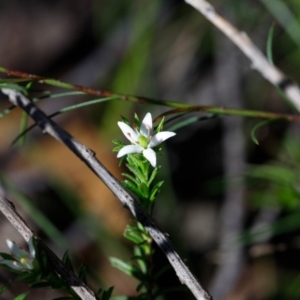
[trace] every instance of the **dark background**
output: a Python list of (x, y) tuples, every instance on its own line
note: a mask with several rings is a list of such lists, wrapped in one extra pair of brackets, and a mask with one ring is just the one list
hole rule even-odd
[[(217, 299), (299, 299), (299, 222), (295, 221), (299, 210), (298, 126), (281, 121), (267, 125), (257, 131), (258, 146), (250, 138), (251, 129), (260, 120), (235, 117), (223, 117), (196, 123), (178, 130), (176, 136), (167, 142), (159, 162), (163, 167), (159, 176), (166, 181), (157, 202), (155, 217), (164, 231), (168, 232), (177, 249), (204, 286)], [(290, 113), (292, 109), (282, 99), (276, 89), (250, 68), (251, 64), (236, 47), (200, 14), (182, 1), (168, 0), (117, 0), (52, 0), (20, 1), (0, 1), (0, 66), (115, 92), (163, 100), (170, 100), (199, 105), (210, 105)], [(77, 267), (82, 262), (88, 267), (90, 288), (114, 286), (115, 295), (134, 295), (137, 282), (109, 266), (108, 256), (116, 256), (130, 261), (131, 247), (121, 235), (130, 218), (129, 214), (106, 188), (81, 162), (51, 138), (44, 136), (36, 129), (29, 133), (25, 146), (9, 146), (19, 132), (21, 111), (15, 110), (0, 121), (0, 170), (7, 197), (12, 200), (27, 221), (61, 258), (67, 248)], [(281, 1), (253, 0), (241, 1), (229, 0), (215, 1), (213, 3), (222, 16), (247, 33), (264, 54), (270, 28), (274, 25), (273, 55), (275, 64), (296, 82), (299, 78), (300, 6), (298, 0)], [(135, 105), (124, 102), (109, 102), (63, 115), (55, 119), (66, 129), (95, 152), (104, 165), (121, 180), (121, 170), (112, 151), (112, 138), (123, 138), (117, 126), (121, 114), (131, 120), (135, 111), (142, 117), (149, 110), (154, 117), (168, 109), (152, 105)], [(45, 100), (39, 106), (48, 113), (86, 99), (82, 96)], [(6, 238), (24, 243), (5, 218), (0, 218), (0, 251), (7, 251)], [(61, 294), (48, 290), (30, 292), (28, 299), (51, 299)], [(11, 299), (19, 293), (27, 290), (26, 286), (12, 283), (10, 288), (0, 299)], [(181, 286), (171, 269), (159, 284), (165, 287)], [(39, 218), (34, 208), (46, 216), (58, 231), (49, 230), (49, 225)], [(158, 249), (156, 253), (157, 268), (167, 263)], [(0, 282), (6, 283), (14, 278), (1, 269)], [(183, 288), (181, 299), (192, 299), (191, 294)], [(7, 100), (3, 96), (0, 100), (0, 109), (8, 107)], [(165, 297), (172, 300), (175, 294), (169, 294)], [(45, 87), (55, 93), (55, 88)]]

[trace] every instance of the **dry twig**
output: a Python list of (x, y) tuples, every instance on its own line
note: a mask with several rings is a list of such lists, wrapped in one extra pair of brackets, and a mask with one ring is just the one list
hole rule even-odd
[(166, 255), (170, 263), (173, 267), (181, 283), (186, 285), (194, 295), (196, 299), (203, 300), (209, 300), (213, 298), (204, 290), (174, 249), (171, 243), (166, 235), (162, 233), (154, 221), (139, 205), (137, 199), (130, 195), (118, 181), (97, 159), (94, 152), (78, 141), (67, 132), (61, 128), (54, 122), (50, 119), (21, 93), (10, 89), (2, 89), (2, 92), (8, 96), (11, 103), (16, 106), (20, 107), (28, 113), (38, 125), (42, 129), (43, 133), (47, 133), (65, 145), (91, 169), (107, 186), (122, 203), (125, 206), (130, 210), (132, 214), (147, 230), (153, 239)]
[(212, 23), (226, 35), (252, 62), (252, 67), (262, 74), (262, 76), (275, 86), (279, 86), (286, 94), (298, 111), (300, 111), (300, 90), (297, 84), (284, 75), (280, 70), (270, 63), (264, 55), (244, 32), (241, 32), (226, 20), (218, 14), (213, 6), (205, 0), (186, 0), (184, 1), (192, 6), (200, 12)]

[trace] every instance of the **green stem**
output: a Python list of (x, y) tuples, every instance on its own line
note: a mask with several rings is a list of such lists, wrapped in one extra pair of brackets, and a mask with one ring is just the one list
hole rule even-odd
[[(35, 81), (42, 84), (47, 84), (61, 88), (75, 90), (99, 97), (117, 97), (118, 100), (131, 102), (145, 104), (153, 104), (175, 108), (175, 109), (163, 115), (180, 112), (191, 111), (209, 112), (224, 115), (231, 115), (249, 117), (253, 118), (276, 119), (283, 119), (289, 121), (300, 122), (300, 116), (296, 115), (284, 114), (251, 110), (246, 110), (213, 106), (195, 106), (183, 103), (172, 101), (164, 101), (143, 97), (139, 97), (115, 93), (104, 90), (99, 90), (91, 88), (60, 81), (55, 79), (47, 78), (14, 70), (10, 70), (0, 66), (0, 72), (4, 73), (10, 76), (14, 76), (30, 81)], [(6, 79), (9, 81), (18, 79)], [(3, 79), (2, 82), (6, 82)]]

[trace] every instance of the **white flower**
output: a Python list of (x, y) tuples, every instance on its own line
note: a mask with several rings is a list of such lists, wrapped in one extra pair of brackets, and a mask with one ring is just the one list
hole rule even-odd
[(163, 131), (159, 132), (152, 136), (153, 128), (152, 117), (150, 113), (147, 113), (142, 122), (140, 128), (140, 130), (131, 128), (130, 126), (123, 122), (118, 122), (118, 125), (127, 139), (133, 144), (125, 146), (118, 152), (117, 156), (118, 158), (128, 154), (135, 153), (143, 153), (143, 155), (150, 163), (154, 167), (156, 167), (156, 152), (152, 148), (157, 146), (167, 139), (177, 134), (173, 132)]
[(35, 256), (35, 251), (32, 238), (29, 241), (29, 253), (21, 248), (14, 242), (8, 239), (6, 241), (8, 246), (11, 251), (12, 256), (13, 260), (7, 259), (0, 261), (0, 264), (8, 266), (8, 267), (17, 271), (25, 271), (33, 269), (33, 263)]

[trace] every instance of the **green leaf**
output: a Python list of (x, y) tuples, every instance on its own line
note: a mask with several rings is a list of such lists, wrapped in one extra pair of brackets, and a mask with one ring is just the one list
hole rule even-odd
[(144, 287), (144, 283), (142, 281), (136, 288), (137, 293), (138, 292)]
[(136, 259), (139, 266), (141, 270), (144, 274), (146, 274), (148, 269), (147, 266), (147, 259), (144, 253), (140, 247), (134, 247), (134, 254), (135, 254), (134, 258)]
[(142, 237), (140, 232), (139, 231), (135, 231), (131, 230), (127, 227), (125, 231), (124, 230), (124, 235), (127, 239), (132, 241), (133, 243), (138, 244), (142, 243), (144, 242), (144, 238)]
[(101, 296), (102, 300), (109, 300), (111, 297), (114, 287), (113, 286), (111, 287), (106, 291), (103, 291), (102, 298)]
[(15, 260), (12, 256), (12, 255), (2, 252), (0, 252), (0, 256), (1, 255), (3, 259), (10, 260)]
[(36, 272), (32, 271), (30, 272), (26, 271), (28, 272), (23, 272), (17, 277), (15, 281), (19, 282), (26, 281), (30, 282), (29, 284), (33, 283), (40, 279), (41, 278), (41, 274), (40, 272)]
[(275, 119), (273, 120), (265, 120), (260, 122), (253, 127), (251, 131), (251, 137), (254, 143), (258, 145), (259, 145), (259, 143), (256, 137), (256, 134), (257, 130), (266, 125), (274, 121), (275, 121)]
[(122, 173), (123, 176), (129, 179), (138, 186), (138, 184), (141, 183), (137, 181), (139, 180), (135, 180), (137, 179), (131, 175), (126, 173)]
[(160, 187), (161, 187), (164, 182), (165, 181), (161, 181), (159, 182), (152, 188), (150, 197), (150, 201), (152, 202), (154, 201), (156, 196), (158, 192)]
[(157, 166), (159, 167), (154, 168), (154, 170), (152, 171), (150, 179), (148, 181), (148, 186), (149, 188), (152, 182), (155, 178), (157, 176), (158, 172), (161, 167), (162, 166)]
[(50, 287), (51, 285), (51, 283), (46, 281), (41, 281), (43, 282), (39, 282), (31, 284), (30, 283), (30, 288), (34, 289), (41, 288)]
[[(20, 131), (21, 133), (25, 131), (27, 126), (28, 120), (28, 115), (27, 113), (23, 111), (22, 114), (20, 127)], [(25, 145), (26, 137), (26, 135), (25, 134), (20, 136), (20, 145), (23, 146)]]
[(123, 122), (128, 125), (131, 126), (130, 121), (128, 119), (121, 115), (122, 122)]
[(123, 186), (130, 190), (131, 191), (136, 195), (139, 197), (143, 197), (142, 196), (138, 188), (135, 184), (128, 180), (123, 180), (125, 181), (122, 181)]
[(112, 266), (120, 270), (126, 274), (134, 277), (140, 280), (142, 280), (144, 277), (142, 273), (135, 267), (130, 264), (126, 263), (119, 259), (114, 257), (110, 257), (109, 259), (111, 263)]
[(74, 272), (74, 269), (71, 261), (68, 254), (68, 251), (66, 251), (62, 259), (63, 262), (70, 271)]
[(0, 286), (0, 295), (4, 294), (2, 293), (8, 288), (6, 286), (2, 286), (1, 288)]
[(138, 129), (139, 131), (140, 129), (140, 125), (141, 127), (140, 121), (137, 114), (135, 112), (134, 118), (134, 122), (136, 125)]
[[(275, 28), (275, 25), (273, 24), (269, 31), (267, 41), (266, 50), (268, 61), (273, 65), (274, 65), (273, 54), (273, 49), (272, 51), (273, 45), (273, 40)], [(298, 111), (294, 104), (293, 103), (288, 97), (282, 89), (277, 85), (276, 86), (277, 90), (280, 95), (285, 102), (289, 104), (294, 110)]]
[(156, 130), (157, 133), (162, 131), (164, 124), (165, 117), (163, 117), (160, 122)]
[(28, 89), (29, 91), (33, 84), (33, 81), (31, 81), (27, 83), (25, 87), (26, 91), (27, 96), (28, 94)]
[(273, 42), (274, 33), (275, 25), (273, 24), (270, 29), (268, 33), (267, 43), (266, 47), (266, 51), (267, 57), (269, 61), (272, 65), (274, 65), (273, 56), (272, 46)]
[(149, 199), (149, 196), (150, 192), (148, 186), (143, 182), (139, 184), (138, 187), (139, 190), (143, 198), (148, 199)]
[[(182, 128), (194, 123), (207, 120), (213, 119), (221, 117), (220, 115), (211, 113), (210, 114), (206, 114), (208, 115), (197, 117), (199, 116), (190, 117), (182, 121), (178, 122), (167, 129), (170, 130), (168, 131), (174, 132)], [(169, 118), (168, 122), (171, 121)], [(174, 119), (173, 117), (172, 119)]]
[(126, 164), (127, 168), (131, 171), (140, 182), (145, 182), (147, 181), (144, 175), (138, 167), (130, 164)]
[(147, 181), (150, 164), (143, 156), (142, 154), (129, 154), (127, 159), (130, 165), (132, 165), (138, 168), (143, 175), (144, 180), (140, 180), (145, 182)]
[(84, 283), (87, 284), (86, 272), (86, 268), (82, 263), (79, 268), (78, 275), (79, 279)]
[(13, 90), (18, 91), (26, 95), (27, 93), (26, 88), (25, 88), (22, 86), (16, 84), (2, 83), (0, 85), (1, 90), (3, 88), (4, 88)]
[(124, 146), (127, 145), (123, 142), (117, 139), (113, 139), (111, 142), (116, 145), (120, 146)]
[(23, 293), (14, 298), (14, 300), (22, 300), (26, 298), (28, 294), (29, 293)]
[(120, 159), (119, 164), (120, 167), (122, 165), (126, 158), (126, 154), (124, 157), (123, 155)]
[(122, 145), (121, 145), (114, 147), (112, 150), (112, 152), (118, 152), (125, 146)]
[(137, 167), (141, 167), (143, 164), (143, 162), (141, 161), (143, 157), (141, 154), (129, 154), (127, 158), (128, 161), (130, 165), (136, 166)]

